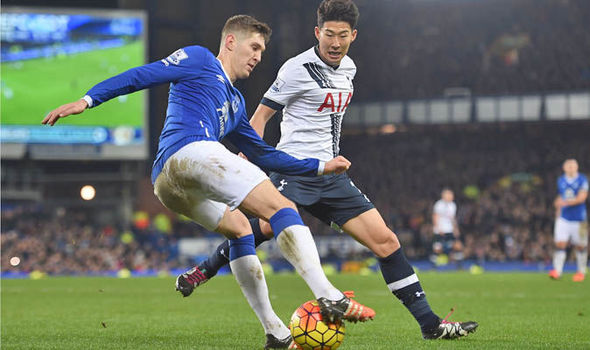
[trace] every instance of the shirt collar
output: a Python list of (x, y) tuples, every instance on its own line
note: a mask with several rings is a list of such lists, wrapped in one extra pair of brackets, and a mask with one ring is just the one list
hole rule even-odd
[(216, 57), (216, 59), (221, 67), (222, 71), (224, 74), (226, 79), (230, 84), (233, 88), (233, 84), (222, 63), (219, 59), (219, 58)]
[(320, 54), (318, 45), (315, 45), (314, 47), (314, 51), (318, 58), (325, 64), (335, 70), (337, 70), (339, 67), (339, 65), (335, 66), (329, 64), (324, 61)]

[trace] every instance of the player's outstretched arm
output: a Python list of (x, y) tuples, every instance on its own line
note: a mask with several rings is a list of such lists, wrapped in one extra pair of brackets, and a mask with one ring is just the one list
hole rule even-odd
[(107, 79), (93, 86), (85, 95), (83, 99), (61, 106), (48, 114), (42, 121), (42, 124), (54, 125), (58, 119), (74, 114), (82, 113), (87, 108), (93, 108), (115, 97), (128, 94), (160, 84), (174, 82), (187, 77), (195, 77), (199, 75), (208, 51), (202, 47), (192, 46), (178, 50), (167, 58), (141, 66), (132, 68), (122, 73)]
[(80, 114), (88, 107), (88, 103), (83, 99), (81, 99), (74, 102), (69, 103), (61, 106), (47, 114), (41, 123), (44, 124), (48, 124), (52, 126), (61, 118), (67, 117), (67, 116), (75, 114)]

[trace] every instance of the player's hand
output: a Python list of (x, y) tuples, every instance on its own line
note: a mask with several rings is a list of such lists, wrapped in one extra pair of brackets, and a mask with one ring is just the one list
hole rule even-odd
[(59, 118), (63, 118), (73, 114), (80, 114), (88, 107), (88, 103), (85, 100), (81, 99), (74, 102), (63, 105), (54, 110), (47, 114), (47, 116), (42, 120), (41, 124), (48, 124), (52, 126), (57, 122)]
[(561, 198), (557, 198), (554, 203), (555, 207), (558, 209), (562, 208), (563, 207), (567, 206), (567, 202)]
[(351, 162), (344, 157), (342, 156), (337, 156), (331, 160), (326, 163), (324, 169), (324, 174), (331, 174), (333, 173), (340, 174), (348, 170), (351, 164)]

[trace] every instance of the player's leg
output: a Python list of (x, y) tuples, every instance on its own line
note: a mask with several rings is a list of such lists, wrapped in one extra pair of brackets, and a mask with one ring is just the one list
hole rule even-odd
[[(229, 263), (229, 241), (227, 240), (222, 242), (208, 258), (195, 267), (195, 273), (201, 274), (205, 280), (203, 283), (215, 276), (220, 269)], [(271, 239), (273, 236), (272, 230), (270, 228), (269, 224), (257, 218), (253, 218), (249, 220), (254, 235), (255, 243), (255, 247), (257, 247), (262, 243)], [(263, 233), (261, 227), (267, 227), (268, 232)], [(262, 226), (261, 222), (267, 225)]]
[[(377, 257), (385, 282), (390, 290), (406, 307), (410, 311), (421, 327), (424, 336), (429, 338), (441, 336), (445, 330), (438, 329), (441, 324), (440, 318), (432, 311), (428, 303), (424, 292), (414, 271), (405, 256), (395, 233), (387, 227), (382, 217), (370, 201), (352, 182), (349, 177), (344, 174), (335, 177), (328, 186), (322, 190), (323, 196), (320, 202), (311, 207), (305, 207), (310, 213), (327, 223), (333, 222), (340, 226), (343, 230), (362, 244), (368, 247)], [(454, 334), (455, 336), (464, 335), (478, 327), (476, 323), (450, 323), (444, 326), (453, 328), (454, 332), (445, 331), (447, 335)]]
[(412, 314), (424, 331), (437, 327), (439, 323), (439, 317), (433, 313), (426, 300), (425, 294), (412, 267), (407, 260), (404, 254), (396, 235), (388, 228), (377, 210), (373, 208), (349, 220), (341, 226), (343, 230), (372, 251), (376, 255), (384, 279), (389, 289), (404, 305)]
[(390, 290), (404, 305), (417, 321), (421, 328), (423, 336), (428, 339), (438, 338), (442, 336), (455, 337), (463, 336), (475, 330), (477, 323), (473, 322), (461, 323), (457, 322), (449, 323), (443, 322), (432, 310), (427, 300), (418, 278), (405, 256), (395, 233), (388, 228), (378, 211), (374, 207), (347, 221), (342, 225), (342, 229), (376, 254), (384, 280)]
[[(232, 271), (243, 293), (262, 324), (267, 338), (267, 343), (265, 348), (280, 348), (288, 346), (291, 341), (290, 333), (288, 329), (275, 313), (270, 303), (268, 290), (261, 264), (256, 254), (254, 239), (253, 234), (248, 234), (236, 239), (229, 239), (229, 263)], [(251, 232), (250, 224), (244, 214), (237, 210), (231, 211), (227, 210), (216, 231), (222, 233), (228, 236), (235, 232)]]
[(464, 253), (463, 252), (463, 243), (461, 239), (453, 236), (452, 241), (452, 259), (457, 265), (458, 270), (463, 268)]
[(563, 272), (563, 268), (567, 256), (566, 251), (567, 246), (569, 239), (569, 228), (568, 223), (565, 219), (561, 218), (557, 218), (554, 227), (554, 235), (555, 249), (553, 255), (553, 269), (549, 272), (549, 276), (553, 279), (557, 279), (560, 278)]
[[(194, 287), (207, 281), (211, 278), (216, 275), (219, 270), (224, 266), (229, 263), (229, 242), (225, 241), (220, 244), (210, 256), (193, 268), (192, 272), (197, 280), (202, 282)], [(291, 177), (275, 173), (273, 173), (270, 177), (275, 187), (279, 187), (282, 194), (289, 198), (297, 198), (299, 185), (295, 179), (292, 182)], [(255, 240), (255, 246), (257, 247), (262, 243), (273, 238), (273, 233), (269, 223), (257, 218), (252, 218), (250, 222), (253, 232)]]
[(284, 257), (291, 263), (306, 282), (318, 300), (323, 316), (330, 319), (342, 318), (354, 321), (363, 321), (373, 318), (375, 314), (373, 310), (354, 301), (345, 296), (329, 282), (323, 271), (315, 243), (308, 227), (304, 225), (293, 203), (281, 195), (269, 180), (265, 180), (253, 189), (239, 206), (269, 222), (276, 238), (277, 243)]
[(581, 282), (585, 280), (586, 273), (588, 260), (588, 224), (585, 220), (584, 222), (579, 222), (578, 225), (577, 233), (572, 240), (572, 244), (575, 245), (575, 249), (577, 268), (576, 272), (572, 278), (574, 282)]
[(444, 251), (444, 234), (440, 233), (441, 234), (433, 234), (432, 245), (432, 254), (430, 260), (434, 266), (436, 268), (447, 263), (447, 257)]
[[(231, 167), (233, 155), (220, 144), (198, 142), (184, 147), (168, 160), (154, 185), (154, 192), (163, 204), (173, 211), (185, 215), (209, 230), (221, 233), (230, 239), (230, 262), (234, 275), (246, 298), (261, 322), (267, 335), (267, 346), (269, 337), (282, 340), (281, 347), (287, 347), (291, 339), (288, 330), (272, 309), (262, 268), (255, 252), (254, 241), (250, 225), (245, 215), (238, 210), (230, 210), (226, 204), (208, 198), (213, 197), (220, 198), (230, 203), (242, 200), (231, 195), (231, 183), (227, 183), (234, 171), (240, 173), (240, 169)], [(266, 177), (259, 169), (259, 173), (245, 173), (239, 181), (239, 188), (255, 185)], [(177, 279), (177, 288), (186, 296), (182, 289), (191, 287), (190, 275), (182, 274)], [(216, 185), (227, 187), (220, 190)], [(211, 159), (216, 160), (211, 167)], [(222, 169), (227, 171), (218, 174)], [(240, 197), (240, 192), (236, 191)]]

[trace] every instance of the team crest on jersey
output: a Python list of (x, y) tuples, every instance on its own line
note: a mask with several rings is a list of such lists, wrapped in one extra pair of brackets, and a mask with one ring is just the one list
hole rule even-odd
[(237, 113), (238, 109), (239, 109), (240, 99), (238, 95), (235, 95), (233, 100), (232, 103), (232, 109), (234, 114)]
[(271, 90), (275, 92), (280, 92), (280, 91), (282, 87), (285, 83), (284, 81), (279, 78), (277, 78), (274, 82), (271, 87)]
[(188, 58), (188, 56), (184, 50), (183, 49), (179, 49), (166, 58), (161, 60), (166, 66), (169, 66), (169, 62), (175, 65), (177, 65), (183, 60)]

